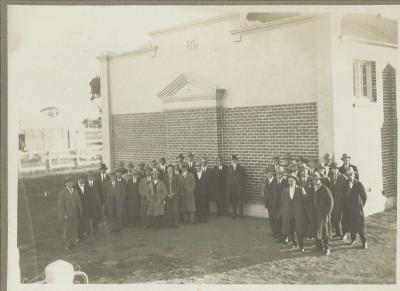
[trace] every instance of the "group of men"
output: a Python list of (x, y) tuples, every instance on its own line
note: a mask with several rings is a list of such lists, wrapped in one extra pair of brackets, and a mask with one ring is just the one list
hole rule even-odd
[(350, 244), (356, 244), (356, 234), (359, 234), (363, 248), (367, 249), (367, 241), (365, 233), (364, 211), (363, 210), (367, 197), (363, 184), (359, 180), (359, 175), (357, 167), (349, 162), (351, 158), (347, 153), (342, 156), (343, 165), (340, 167), (334, 162), (332, 154), (328, 153), (323, 156), (323, 161), (300, 158), (288, 157), (284, 160), (286, 164), (282, 165), (282, 158), (275, 157), (275, 164), (265, 169), (266, 179), (262, 189), (265, 208), (267, 208), (271, 230), (278, 242), (291, 243), (294, 248), (298, 247), (304, 253), (304, 239), (315, 239), (317, 250), (329, 255), (330, 251), (329, 241), (332, 237), (332, 227), (335, 232), (334, 237), (346, 241), (347, 234), (350, 233)]
[(120, 162), (118, 168), (108, 174), (106, 165), (102, 163), (98, 173), (91, 172), (86, 175), (80, 175), (76, 185), (72, 178), (68, 177), (65, 182), (65, 188), (60, 193), (58, 199), (58, 209), (59, 215), (63, 222), (63, 228), (64, 248), (68, 249), (91, 233), (96, 233), (103, 218), (109, 232), (119, 232), (123, 226), (141, 226), (158, 228), (163, 227), (169, 227), (178, 228), (180, 223), (207, 223), (209, 214), (209, 200), (215, 200), (217, 208), (217, 216), (228, 215), (228, 202), (232, 203), (232, 218), (238, 217), (243, 218), (243, 205), (246, 200), (245, 186), (246, 182), (246, 174), (244, 168), (239, 164), (237, 155), (232, 155), (231, 165), (225, 165), (222, 156), (217, 157), (216, 164), (213, 168), (209, 167), (206, 158), (201, 158), (201, 165), (196, 165), (193, 153), (189, 153), (186, 158), (182, 154), (178, 155), (174, 164), (166, 164), (166, 158), (161, 158), (158, 164), (155, 159), (148, 166), (141, 162), (136, 167), (130, 162), (125, 169), (124, 163)]

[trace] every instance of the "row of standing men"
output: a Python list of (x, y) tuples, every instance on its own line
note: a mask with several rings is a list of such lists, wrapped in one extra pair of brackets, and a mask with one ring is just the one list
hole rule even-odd
[(153, 160), (150, 167), (140, 163), (137, 168), (128, 164), (128, 171), (121, 162), (118, 168), (108, 174), (106, 165), (102, 163), (98, 173), (91, 172), (86, 175), (80, 175), (77, 184), (69, 176), (65, 182), (65, 188), (60, 193), (58, 199), (58, 211), (64, 225), (63, 229), (64, 245), (67, 250), (90, 233), (96, 233), (103, 218), (109, 232), (119, 232), (123, 226), (169, 227), (178, 227), (180, 223), (208, 222), (210, 200), (215, 200), (217, 207), (217, 216), (227, 215), (228, 202), (232, 203), (232, 218), (238, 217), (243, 218), (243, 205), (246, 200), (245, 190), (246, 176), (244, 168), (239, 164), (237, 155), (232, 155), (231, 165), (225, 166), (222, 157), (217, 158), (216, 166), (212, 168), (208, 167), (206, 158), (201, 158), (201, 165), (196, 166), (193, 157), (193, 153), (189, 153), (186, 161), (182, 155), (178, 155), (176, 164), (166, 165), (165, 158), (161, 158), (159, 165)]
[(315, 162), (315, 167), (310, 168), (308, 163), (296, 159), (290, 160), (286, 171), (281, 165), (276, 164), (265, 169), (266, 178), (262, 188), (262, 194), (264, 198), (264, 205), (268, 212), (269, 220), (272, 233), (277, 238), (277, 242), (287, 243), (292, 242), (294, 247), (299, 247), (300, 251), (304, 252), (304, 240), (308, 238), (316, 240), (316, 250), (321, 251), (328, 255), (330, 254), (330, 246), (329, 241), (332, 237), (332, 232), (335, 231), (335, 238), (346, 240), (346, 234), (350, 234), (350, 244), (356, 244), (356, 234), (359, 234), (363, 248), (367, 249), (367, 241), (365, 231), (364, 213), (363, 209), (367, 199), (365, 188), (359, 179), (358, 170), (356, 166), (350, 163), (350, 157), (347, 153), (342, 156), (343, 165), (339, 167), (333, 160), (333, 156), (329, 153), (324, 156), (324, 162)]

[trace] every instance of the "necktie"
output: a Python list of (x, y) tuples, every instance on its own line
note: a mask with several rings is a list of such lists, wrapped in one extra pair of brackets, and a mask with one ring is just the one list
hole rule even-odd
[(113, 189), (115, 186), (115, 182), (113, 182), (112, 185)]

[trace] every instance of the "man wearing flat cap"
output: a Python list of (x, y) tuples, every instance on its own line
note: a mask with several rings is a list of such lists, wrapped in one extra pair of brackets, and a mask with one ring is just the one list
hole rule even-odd
[(238, 162), (238, 158), (235, 153), (232, 157), (231, 165), (229, 167), (227, 171), (226, 180), (227, 196), (232, 205), (232, 219), (236, 218), (239, 211), (239, 217), (244, 219), (243, 210), (243, 206), (247, 198), (246, 194), (245, 187), (247, 180), (245, 170)]
[(318, 172), (313, 173), (314, 198), (313, 205), (314, 205), (316, 221), (316, 242), (317, 250), (323, 252), (327, 255), (331, 254), (330, 253), (330, 248), (329, 241), (331, 237), (332, 233), (331, 228), (331, 214), (333, 207), (333, 198), (331, 192), (328, 187), (322, 184), (321, 180), (322, 178), (321, 174)]
[(95, 181), (98, 186), (100, 193), (100, 197), (102, 206), (102, 208), (104, 204), (105, 188), (106, 182), (110, 180), (110, 178), (108, 174), (106, 173), (108, 168), (107, 167), (104, 163), (101, 163), (99, 171), (95, 179)]
[(342, 175), (347, 175), (347, 170), (350, 168), (352, 168), (355, 174), (355, 179), (359, 180), (359, 174), (357, 166), (350, 163), (350, 161), (351, 157), (347, 154), (345, 152), (342, 156), (341, 160), (343, 161), (343, 165), (339, 168), (340, 173), (344, 174)]
[(332, 162), (330, 167), (331, 173), (329, 178), (330, 182), (330, 189), (332, 193), (334, 201), (334, 206), (332, 212), (332, 225), (335, 232), (335, 237), (343, 238), (342, 225), (343, 210), (345, 205), (345, 202), (347, 194), (347, 187), (346, 189), (347, 182), (347, 178), (339, 172), (339, 168), (336, 163), (337, 162)]
[(276, 206), (278, 197), (277, 192), (277, 182), (274, 177), (275, 169), (274, 165), (265, 168), (266, 179), (265, 180), (262, 191), (264, 205), (268, 212), (268, 216), (271, 230), (274, 236), (278, 236), (280, 233), (278, 221), (279, 217), (279, 212), (276, 212)]
[(288, 186), (283, 189), (281, 197), (281, 210), (279, 214), (282, 220), (282, 234), (288, 237), (289, 241), (293, 241), (293, 247), (299, 247), (301, 252), (304, 252), (304, 236), (307, 230), (307, 222), (305, 213), (306, 201), (306, 193), (304, 189), (296, 185), (298, 180), (297, 176), (293, 175), (289, 175), (287, 179), (288, 179)]
[(122, 219), (124, 215), (125, 211), (125, 201), (126, 195), (125, 188), (123, 183), (117, 181), (116, 173), (112, 172), (110, 175), (110, 181), (107, 182), (106, 187), (104, 214), (107, 219), (109, 230), (111, 232), (119, 232), (122, 228)]
[(63, 223), (63, 234), (64, 248), (67, 250), (73, 246), (78, 237), (79, 223), (79, 217), (82, 213), (82, 209), (81, 202), (78, 192), (74, 188), (74, 182), (72, 178), (68, 177), (65, 181), (65, 188), (61, 190), (58, 196), (57, 205), (58, 214)]
[(212, 172), (212, 185), (213, 191), (212, 189), (214, 199), (216, 203), (217, 209), (217, 216), (225, 215), (227, 214), (226, 195), (226, 178), (227, 166), (223, 162), (223, 157), (219, 155), (216, 159), (216, 164)]

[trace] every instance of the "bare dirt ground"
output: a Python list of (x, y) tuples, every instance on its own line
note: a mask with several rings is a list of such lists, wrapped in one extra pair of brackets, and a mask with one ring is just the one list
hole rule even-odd
[(124, 228), (121, 233), (111, 234), (101, 231), (97, 235), (89, 237), (69, 251), (63, 251), (61, 237), (61, 225), (57, 218), (56, 205), (57, 195), (63, 184), (63, 175), (33, 178), (25, 178), (19, 182), (18, 240), (22, 278), (31, 279), (43, 271), (47, 264), (57, 259), (67, 260), (87, 273), (91, 283), (134, 283), (147, 282), (170, 283), (218, 283), (291, 284), (394, 284), (396, 280), (396, 209), (391, 210), (368, 217), (367, 222), (368, 250), (361, 249), (360, 245), (350, 246), (340, 241), (332, 241), (332, 252), (329, 257), (313, 252), (314, 242), (307, 242), (304, 254), (285, 245), (275, 243), (270, 233), (268, 219), (256, 218), (249, 218), (233, 220), (229, 217), (218, 218), (212, 215), (208, 224), (184, 225), (177, 229), (164, 229)]

